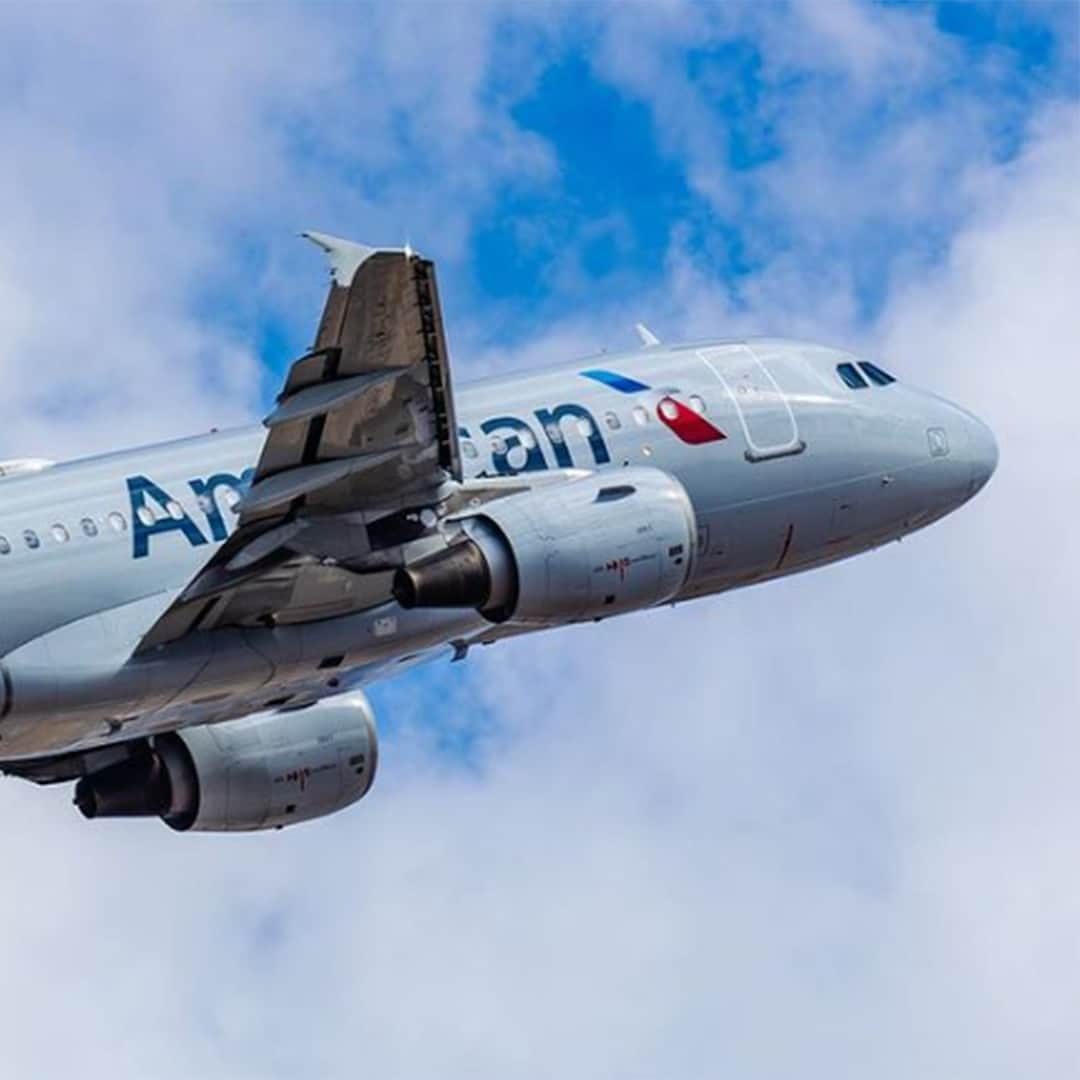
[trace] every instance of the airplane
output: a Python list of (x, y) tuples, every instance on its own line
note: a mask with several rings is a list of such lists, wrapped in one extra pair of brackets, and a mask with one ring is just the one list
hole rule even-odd
[(811, 342), (761, 337), (666, 345), (640, 324), (641, 348), (453, 387), (433, 262), (410, 249), (375, 248), (312, 232), (330, 267), (330, 289), (312, 349), (294, 362), (264, 424), (58, 464), (35, 459), (0, 464), (0, 771), (41, 784), (74, 784), (74, 802), (85, 818), (158, 817), (175, 830), (234, 832), (278, 828), (342, 810), (370, 791), (379, 759), (375, 720), (363, 687), (437, 658), (462, 661), (477, 644), (691, 600), (825, 565), (894, 541), (945, 516), (972, 498), (994, 473), (999, 453), (990, 428), (960, 406), (904, 384), (873, 360)]

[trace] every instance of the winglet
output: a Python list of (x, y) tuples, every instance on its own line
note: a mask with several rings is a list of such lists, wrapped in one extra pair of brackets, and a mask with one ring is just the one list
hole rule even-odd
[(336, 237), (328, 234), (312, 231), (306, 231), (300, 234), (322, 249), (327, 256), (333, 282), (342, 287), (349, 287), (357, 270), (377, 249)]
[(642, 347), (650, 347), (660, 345), (661, 341), (644, 323), (640, 322), (635, 324), (634, 329), (641, 343)]

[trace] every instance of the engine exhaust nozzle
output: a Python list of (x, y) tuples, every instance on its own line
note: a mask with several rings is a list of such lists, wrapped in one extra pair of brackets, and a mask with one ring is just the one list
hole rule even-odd
[(473, 608), (491, 622), (500, 623), (511, 617), (518, 598), (518, 574), (514, 555), (506, 538), (495, 525), (483, 518), (475, 518), (464, 522), (464, 536), (443, 550), (427, 556), (397, 571), (392, 584), (393, 596), (403, 608)]
[(392, 589), (395, 598), (403, 608), (456, 608), (465, 607), (481, 609), (488, 604), (492, 591), (492, 579), (489, 564), (478, 544), (469, 538), (397, 571), (393, 580)]

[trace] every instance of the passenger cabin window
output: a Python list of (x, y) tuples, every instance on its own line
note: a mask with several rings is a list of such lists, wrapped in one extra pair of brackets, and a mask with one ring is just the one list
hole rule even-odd
[(633, 408), (632, 413), (635, 422), (640, 426), (645, 426), (648, 422), (648, 413), (642, 406), (638, 405)]
[(123, 514), (113, 511), (108, 516), (108, 521), (111, 528), (118, 533), (122, 533), (126, 531), (127, 527), (127, 521)]
[(40, 546), (40, 540), (37, 534), (34, 530), (26, 529), (23, 533), (23, 537), (27, 547), (32, 550), (38, 549)]
[(156, 519), (152, 510), (145, 505), (138, 508), (136, 515), (140, 523), (147, 528), (152, 527), (155, 523)]
[(67, 528), (62, 524), (57, 523), (52, 526), (51, 532), (54, 540), (58, 543), (65, 543), (71, 538)]
[(688, 400), (691, 409), (700, 415), (704, 415), (707, 410), (706, 404), (703, 398), (696, 394), (691, 394)]
[(0, 555), (7, 555), (11, 553), (12, 549), (10, 542), (5, 536), (0, 536)]
[(462, 441), (462, 450), (466, 458), (473, 459), (477, 459), (478, 453), (475, 444), (468, 440)]
[(879, 386), (885, 386), (894, 383), (896, 379), (875, 364), (868, 362), (860, 362), (859, 367), (869, 380)]
[(611, 430), (618, 430), (621, 426), (621, 422), (617, 414), (609, 411), (605, 415), (605, 420), (607, 427)]
[(98, 535), (98, 529), (96, 523), (90, 518), (83, 518), (80, 523), (81, 528), (85, 536), (93, 538)]
[(867, 388), (869, 385), (853, 364), (848, 362), (837, 365), (837, 371), (841, 378), (848, 387), (855, 390)]

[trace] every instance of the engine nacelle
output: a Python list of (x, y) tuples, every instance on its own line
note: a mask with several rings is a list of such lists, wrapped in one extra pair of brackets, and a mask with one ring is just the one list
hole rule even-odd
[(365, 696), (357, 693), (322, 702), (295, 712), (264, 713), (214, 725), (194, 727), (163, 735), (135, 746), (128, 758), (83, 778), (76, 786), (75, 803), (86, 817), (159, 816), (175, 830), (242, 831), (276, 828), (333, 813), (361, 799), (371, 787), (377, 766), (377, 738), (372, 710)]
[(689, 576), (696, 534), (695, 514), (686, 491), (673, 476), (653, 468), (629, 468), (593, 475), (492, 501), (462, 523), (462, 537), (450, 546), (399, 571), (394, 581), (394, 595), (404, 607), (474, 607), (492, 621), (529, 625), (558, 625), (646, 608), (675, 598)]

